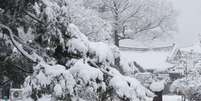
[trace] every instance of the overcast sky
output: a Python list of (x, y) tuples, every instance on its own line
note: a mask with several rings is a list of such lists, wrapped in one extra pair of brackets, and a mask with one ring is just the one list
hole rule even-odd
[(174, 6), (177, 10), (179, 14), (178, 19), (178, 23), (179, 31), (177, 35), (176, 36), (176, 41), (178, 45), (183, 47), (191, 45), (196, 42), (198, 38), (198, 34), (201, 33), (201, 0), (169, 0), (172, 1)]

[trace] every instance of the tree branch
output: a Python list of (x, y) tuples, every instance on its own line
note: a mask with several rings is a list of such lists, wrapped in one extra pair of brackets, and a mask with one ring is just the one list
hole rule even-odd
[(46, 24), (41, 21), (32, 14), (24, 10), (23, 11), (24, 13), (36, 21), (46, 26)]
[(88, 63), (92, 66), (98, 69), (104, 73), (111, 77), (113, 77), (115, 76), (105, 70), (98, 66), (93, 62), (89, 60)]
[(36, 63), (43, 60), (41, 59), (43, 58), (39, 58), (39, 56), (34, 52), (31, 54), (30, 54), (26, 51), (24, 50), (22, 45), (18, 43), (18, 42), (14, 39), (18, 37), (13, 38), (15, 37), (14, 36), (12, 30), (8, 27), (6, 25), (0, 24), (0, 27), (6, 29), (8, 31), (8, 35), (12, 43), (17, 49), (21, 54), (33, 62)]
[(152, 26), (152, 23), (151, 22), (149, 23), (145, 26), (139, 30), (134, 33), (135, 34), (148, 30), (149, 30), (159, 27), (164, 20), (165, 20), (166, 16), (162, 17), (164, 18), (161, 18), (157, 24)]

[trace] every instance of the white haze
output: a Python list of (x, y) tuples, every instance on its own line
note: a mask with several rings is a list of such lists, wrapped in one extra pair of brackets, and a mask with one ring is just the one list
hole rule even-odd
[(178, 19), (178, 25), (179, 29), (178, 30), (178, 34), (176, 36), (176, 44), (177, 42), (178, 46), (183, 47), (191, 45), (197, 41), (198, 39), (198, 34), (200, 34), (201, 32), (201, 0), (169, 0), (172, 1), (174, 6), (177, 10), (179, 14)]

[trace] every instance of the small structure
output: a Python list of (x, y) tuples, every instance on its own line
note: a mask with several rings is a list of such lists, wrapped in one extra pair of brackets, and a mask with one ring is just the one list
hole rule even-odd
[(189, 72), (196, 67), (196, 64), (200, 62), (201, 56), (201, 43), (198, 43), (190, 47), (180, 48), (175, 47), (175, 48), (170, 55), (167, 60), (168, 62), (175, 65), (173, 68), (169, 68), (168, 71), (172, 74), (177, 74), (177, 75), (179, 74), (180, 76), (184, 76)]
[(23, 90), (21, 89), (11, 89), (10, 92), (10, 100), (13, 101), (19, 101), (23, 99)]

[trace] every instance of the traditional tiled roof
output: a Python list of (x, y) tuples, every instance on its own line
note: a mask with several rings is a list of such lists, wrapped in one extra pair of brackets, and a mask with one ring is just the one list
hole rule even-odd
[(164, 45), (160, 47), (145, 47), (141, 48), (137, 47), (138, 48), (134, 47), (125, 47), (121, 46), (120, 48), (121, 52), (121, 55), (130, 60), (131, 60), (135, 61), (145, 69), (152, 69), (162, 71), (167, 69), (168, 68), (173, 66), (173, 65), (167, 62), (167, 58), (172, 51), (174, 47), (174, 45), (172, 44), (170, 45), (168, 45), (164, 46)]

